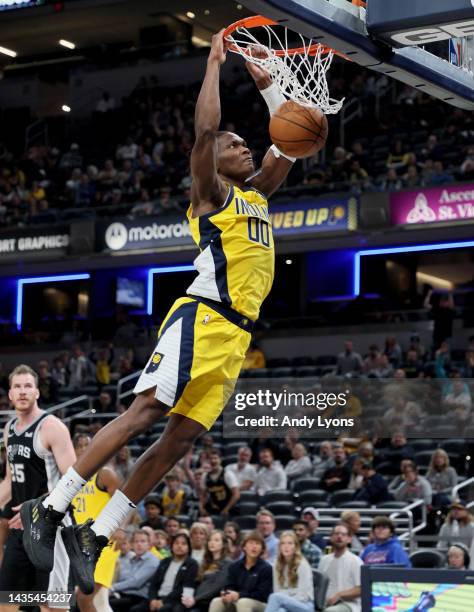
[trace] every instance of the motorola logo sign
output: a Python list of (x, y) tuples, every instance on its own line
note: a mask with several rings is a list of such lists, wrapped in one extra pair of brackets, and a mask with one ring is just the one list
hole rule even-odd
[[(420, 29), (400, 32), (391, 36), (392, 40), (401, 45), (406, 46), (421, 45), (439, 41), (448, 40), (452, 38), (460, 38), (474, 35), (474, 19), (469, 20), (456, 23), (427, 27)], [(471, 0), (472, 5), (474, 6), (474, 0)]]
[(164, 245), (181, 244), (183, 239), (188, 239), (191, 235), (188, 221), (182, 221), (175, 223), (161, 223), (151, 222), (144, 224), (138, 222), (126, 224), (119, 222), (115, 222), (106, 227), (104, 238), (105, 244), (107, 248), (113, 251), (118, 251), (125, 248), (130, 249)]
[(123, 248), (126, 244), (128, 239), (128, 229), (124, 224), (117, 222), (110, 224), (105, 233), (105, 240), (106, 246), (112, 250), (119, 250)]

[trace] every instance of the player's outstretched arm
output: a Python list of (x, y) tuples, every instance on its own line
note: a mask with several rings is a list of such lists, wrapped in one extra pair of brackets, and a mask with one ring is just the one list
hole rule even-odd
[(224, 203), (226, 195), (226, 187), (218, 175), (217, 162), (217, 133), (219, 129), (221, 114), (219, 86), (220, 68), (226, 58), (226, 50), (222, 31), (213, 36), (211, 50), (207, 62), (206, 74), (198, 98), (195, 111), (195, 143), (191, 155), (191, 172), (193, 179), (191, 194), (194, 213), (199, 214), (199, 208), (206, 204), (218, 207)]
[[(260, 172), (249, 183), (268, 197), (272, 195), (282, 184), (285, 180), (293, 165), (294, 159), (288, 158), (281, 154), (274, 145), (267, 152), (263, 160)], [(246, 66), (256, 85), (266, 102), (271, 115), (286, 99), (278, 89), (277, 86), (273, 84), (269, 75), (266, 71), (251, 62), (247, 62)], [(255, 54), (259, 50), (254, 50)]]

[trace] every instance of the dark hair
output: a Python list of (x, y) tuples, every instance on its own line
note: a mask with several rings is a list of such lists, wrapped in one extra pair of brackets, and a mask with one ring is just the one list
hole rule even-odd
[(173, 550), (173, 546), (175, 542), (178, 538), (182, 538), (186, 541), (188, 548), (188, 556), (190, 555), (192, 548), (191, 541), (189, 535), (183, 532), (181, 532), (171, 537), (170, 547), (169, 545), (169, 547), (172, 552)]
[(38, 376), (36, 372), (29, 366), (25, 364), (21, 364), (16, 366), (9, 376), (9, 386), (12, 387), (12, 381), (14, 376), (27, 374), (31, 375), (34, 379), (35, 383), (35, 387), (38, 388)]
[(309, 522), (303, 519), (297, 519), (299, 520), (295, 520), (293, 524), (293, 528), (297, 525), (302, 525), (309, 531)]
[(391, 519), (385, 516), (378, 516), (373, 519), (372, 525), (372, 529), (373, 531), (376, 527), (380, 527), (380, 526), (389, 528), (392, 534), (393, 534), (395, 530), (395, 526)]

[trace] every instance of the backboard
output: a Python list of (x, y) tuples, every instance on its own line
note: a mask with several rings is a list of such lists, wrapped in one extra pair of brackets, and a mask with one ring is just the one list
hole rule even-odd
[[(446, 41), (446, 58), (453, 57), (450, 53), (450, 43), (456, 49), (466, 45), (465, 39), (461, 44), (455, 42), (474, 32), (474, 0), (376, 0), (367, 0), (367, 11), (363, 6), (366, 2), (346, 0), (242, 0), (243, 4), (252, 11), (273, 19), (309, 38), (341, 52), (357, 64), (407, 84), (447, 103), (468, 110), (474, 110), (474, 76), (470, 71), (454, 64), (424, 48), (425, 42)], [(413, 10), (413, 19), (404, 21), (403, 17), (392, 11), (387, 14), (392, 23), (374, 18), (372, 24), (366, 16), (378, 16), (369, 7), (377, 3), (385, 9), (399, 6), (408, 11)], [(465, 49), (464, 56), (473, 55)], [(440, 1), (449, 11), (439, 6)], [(456, 16), (454, 9), (460, 11)], [(436, 10), (431, 12), (433, 6)]]

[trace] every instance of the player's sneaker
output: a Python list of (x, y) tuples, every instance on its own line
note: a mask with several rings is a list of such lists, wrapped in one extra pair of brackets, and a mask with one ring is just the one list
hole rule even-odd
[(62, 536), (71, 564), (71, 568), (74, 581), (85, 595), (90, 594), (94, 591), (94, 570), (103, 548), (107, 545), (108, 539), (104, 536), (97, 536), (91, 528), (93, 521), (89, 520), (81, 525), (64, 527), (61, 532)]
[(30, 560), (37, 569), (44, 570), (51, 572), (54, 565), (54, 551), (57, 529), (66, 514), (58, 512), (51, 507), (45, 508), (43, 504), (44, 496), (39, 498), (27, 501), (23, 503), (20, 510), (20, 514), (23, 527), (23, 545)]

